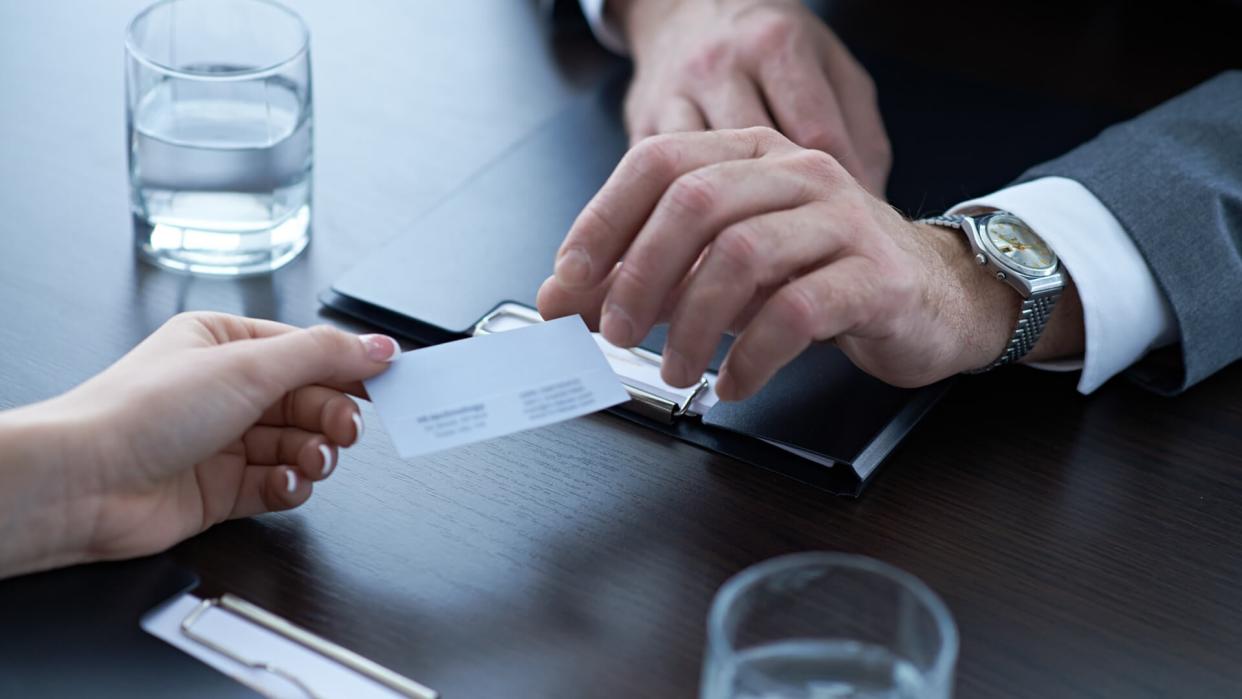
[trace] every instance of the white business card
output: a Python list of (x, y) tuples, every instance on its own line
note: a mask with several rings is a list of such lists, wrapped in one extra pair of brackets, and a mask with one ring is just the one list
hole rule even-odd
[(617, 405), (630, 398), (580, 317), (572, 316), (496, 334), (488, 334), (404, 353), (382, 374), (365, 382), (366, 389), (401, 457), (408, 458), (558, 422)]

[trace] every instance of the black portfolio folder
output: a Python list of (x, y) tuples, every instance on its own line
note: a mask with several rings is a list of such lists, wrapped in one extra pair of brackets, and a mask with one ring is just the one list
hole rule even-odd
[[(550, 273), (555, 251), (576, 215), (609, 175), (627, 147), (619, 106), (622, 83), (615, 81), (590, 98), (575, 103), (531, 133), (436, 206), (411, 229), (400, 234), (345, 275), (321, 298), (327, 306), (420, 342), (433, 343), (462, 338), (501, 304), (514, 303), (532, 308), (538, 287)], [(785, 368), (756, 396), (738, 403), (718, 403), (701, 416), (654, 414), (636, 402), (614, 409), (622, 416), (684, 440), (761, 467), (775, 470), (843, 495), (858, 495), (876, 468), (943, 393), (945, 383), (913, 391), (891, 387), (859, 371), (833, 346), (816, 344)], [(662, 349), (663, 333), (659, 328), (642, 345), (657, 354)]]

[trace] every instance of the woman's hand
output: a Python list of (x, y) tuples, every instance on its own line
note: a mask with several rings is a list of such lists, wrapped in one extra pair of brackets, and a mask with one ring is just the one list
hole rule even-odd
[(81, 561), (127, 558), (157, 552), (224, 520), (297, 507), (311, 496), (313, 483), (329, 476), (337, 462), (339, 448), (354, 445), (363, 431), (358, 408), (348, 395), (365, 396), (360, 381), (382, 372), (400, 350), (395, 341), (382, 335), (356, 336), (327, 326), (299, 329), (273, 322), (212, 313), (190, 313), (176, 316), (107, 370), (62, 397), (0, 416), (0, 534), (0, 576)]

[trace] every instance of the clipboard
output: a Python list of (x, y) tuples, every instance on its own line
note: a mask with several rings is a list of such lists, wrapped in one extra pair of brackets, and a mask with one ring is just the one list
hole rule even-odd
[(3, 632), (0, 636), (0, 697), (42, 697), (85, 696), (105, 698), (174, 697), (225, 699), (258, 699), (261, 695), (140, 629), (139, 620), (155, 606), (200, 584), (198, 578), (166, 554), (134, 560), (98, 563), (39, 573), (0, 581), (0, 617), (3, 621)]
[[(677, 388), (664, 383), (658, 376), (662, 360), (658, 354), (642, 348), (621, 348), (611, 345), (597, 333), (591, 333), (630, 396), (629, 410), (667, 425), (681, 418), (701, 416), (717, 402), (714, 392), (715, 372), (708, 372), (695, 384), (687, 388)], [(505, 303), (486, 315), (473, 327), (471, 334), (476, 336), (508, 331), (544, 321), (535, 309), (517, 303)]]
[[(626, 76), (618, 75), (595, 94), (581, 99), (555, 115), (475, 175), (408, 229), (367, 257), (319, 297), (326, 306), (417, 342), (435, 344), (489, 331), (496, 322), (535, 322), (534, 295), (550, 271), (556, 250), (576, 216), (610, 174), (629, 144), (619, 117)], [(759, 467), (771, 469), (841, 495), (858, 496), (878, 467), (948, 389), (951, 380), (916, 390), (888, 386), (857, 369), (836, 347), (815, 344), (782, 370), (754, 397), (737, 403), (718, 402), (696, 411), (691, 405), (707, 392), (731, 340), (725, 338), (696, 394), (690, 397), (665, 395), (629, 379), (622, 361), (609, 357), (633, 400), (610, 411), (649, 428)], [(628, 358), (657, 363), (666, 329), (658, 328)]]
[(141, 624), (145, 631), (263, 695), (277, 699), (324, 699), (347, 696), (356, 699), (439, 699), (437, 692), (315, 634), (232, 594), (201, 599), (188, 592), (173, 597), (143, 616)]

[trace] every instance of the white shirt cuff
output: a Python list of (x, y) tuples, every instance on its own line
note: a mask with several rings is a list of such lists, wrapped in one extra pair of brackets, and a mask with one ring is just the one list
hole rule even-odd
[[(1009, 187), (951, 208), (951, 214), (982, 209), (1005, 210), (1018, 216), (1051, 246), (1075, 282), (1083, 309), (1086, 348), (1078, 390), (1086, 395), (1151, 351), (1176, 340), (1177, 326), (1171, 308), (1160, 291), (1153, 274), (1118, 220), (1093, 194), (1077, 181), (1060, 177), (1046, 177)], [(1073, 360), (1031, 364), (1038, 368), (1063, 371), (1077, 368)]]
[(603, 46), (613, 52), (622, 55), (628, 55), (628, 48), (621, 30), (608, 20), (605, 13), (606, 0), (580, 0), (581, 7), (588, 23), (594, 35)]

